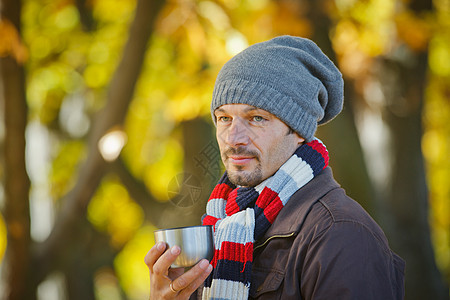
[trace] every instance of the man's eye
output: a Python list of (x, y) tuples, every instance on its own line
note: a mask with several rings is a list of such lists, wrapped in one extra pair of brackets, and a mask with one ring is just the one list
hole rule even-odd
[(253, 119), (255, 122), (260, 122), (264, 121), (264, 118), (260, 116), (254, 116)]
[(230, 121), (230, 117), (223, 116), (219, 116), (221, 117), (218, 117), (218, 121), (221, 122), (226, 122)]

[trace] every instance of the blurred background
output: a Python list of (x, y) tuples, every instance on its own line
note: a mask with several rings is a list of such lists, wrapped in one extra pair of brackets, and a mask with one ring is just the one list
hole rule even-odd
[(0, 183), (0, 299), (148, 299), (149, 277), (143, 258), (153, 244), (153, 229), (199, 224), (209, 193), (222, 172), (209, 106), (215, 78), (222, 65), (231, 57), (249, 45), (286, 34), (312, 38), (342, 71), (346, 85), (344, 110), (338, 118), (319, 129), (317, 135), (329, 148), (331, 165), (336, 177), (348, 194), (364, 206), (385, 231), (392, 248), (406, 260), (406, 299), (449, 299), (450, 265), (450, 0), (68, 0), (0, 0)]

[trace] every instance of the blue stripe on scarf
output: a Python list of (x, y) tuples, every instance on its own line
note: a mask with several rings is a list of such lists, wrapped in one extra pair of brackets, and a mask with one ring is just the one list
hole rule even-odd
[(271, 224), (265, 216), (264, 214), (264, 210), (261, 208), (255, 205), (254, 212), (255, 210), (255, 224), (258, 224), (258, 226), (255, 226), (254, 237), (255, 241), (262, 237), (267, 229)]
[[(217, 268), (224, 270), (220, 274), (214, 273), (212, 277), (215, 279), (220, 279), (234, 281), (239, 281), (243, 283), (248, 286), (250, 285), (252, 264), (251, 262), (246, 262), (244, 270), (244, 263), (236, 261), (226, 260), (218, 260), (216, 269)], [(211, 286), (211, 281), (207, 286)], [(206, 286), (206, 281), (204, 285)]]
[[(313, 171), (313, 175), (315, 176), (322, 171), (325, 165), (325, 162), (323, 156), (309, 145), (308, 144), (304, 144), (294, 153), (299, 157), (300, 157), (308, 163)], [(301, 156), (297, 153), (302, 150), (302, 154)]]
[(255, 189), (251, 187), (239, 187), (237, 191), (237, 200), (236, 202), (239, 207), (239, 210), (243, 210), (248, 207), (251, 207), (251, 202), (255, 201), (259, 195), (257, 191), (255, 191)]

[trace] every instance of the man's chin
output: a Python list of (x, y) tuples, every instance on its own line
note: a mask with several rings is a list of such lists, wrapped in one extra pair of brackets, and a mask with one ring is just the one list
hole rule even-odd
[(258, 185), (261, 181), (262, 183), (262, 174), (261, 174), (258, 169), (257, 171), (250, 172), (240, 171), (229, 171), (228, 173), (228, 177), (229, 179), (234, 185), (248, 187), (252, 187)]

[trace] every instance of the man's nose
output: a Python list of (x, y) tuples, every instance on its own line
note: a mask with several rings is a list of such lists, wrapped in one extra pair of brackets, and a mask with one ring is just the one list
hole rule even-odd
[(249, 128), (242, 121), (236, 120), (231, 125), (228, 129), (227, 131), (226, 138), (226, 143), (230, 145), (230, 146), (234, 146), (247, 145), (249, 141)]

